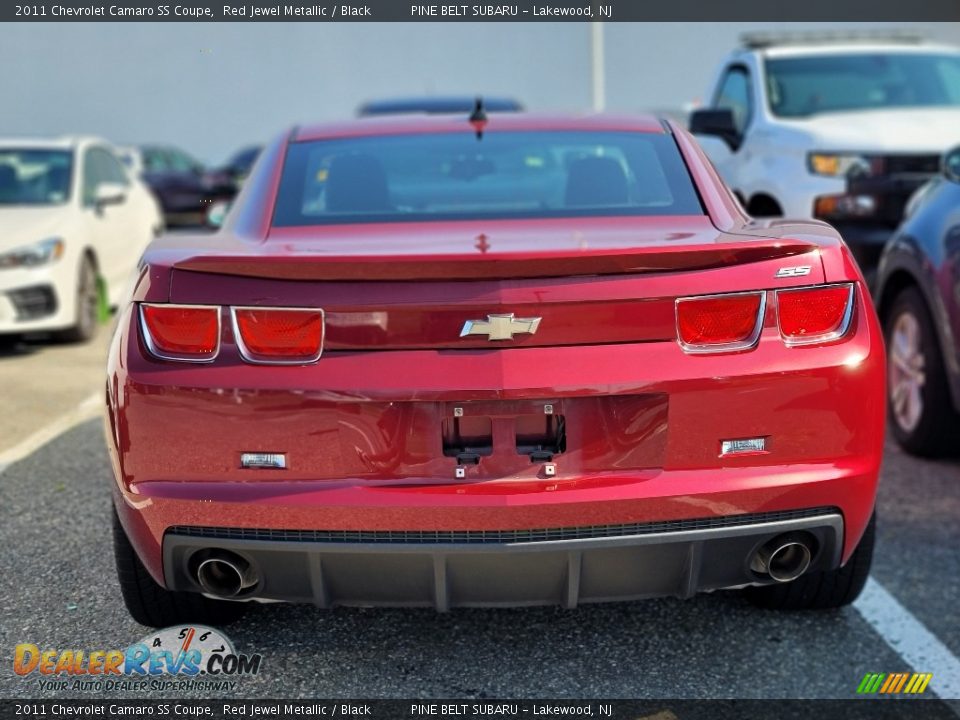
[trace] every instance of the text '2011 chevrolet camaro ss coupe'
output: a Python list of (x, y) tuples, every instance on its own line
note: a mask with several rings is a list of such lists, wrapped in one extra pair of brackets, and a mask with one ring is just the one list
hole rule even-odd
[(393, 118), (294, 128), (265, 149), (220, 233), (158, 238), (146, 252), (130, 302), (122, 310), (108, 360), (106, 429), (114, 475), (115, 549), (124, 599), (135, 620), (152, 626), (188, 621), (227, 622), (257, 599), (336, 605), (487, 606), (584, 603), (744, 588), (759, 605), (782, 608), (832, 608), (853, 601), (865, 583), (873, 551), (873, 513), (884, 428), (884, 356), (880, 328), (860, 274), (841, 238), (824, 223), (750, 220), (684, 129), (650, 117), (493, 115)]

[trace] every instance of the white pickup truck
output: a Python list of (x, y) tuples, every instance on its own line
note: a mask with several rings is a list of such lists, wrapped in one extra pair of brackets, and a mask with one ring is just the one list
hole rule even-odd
[(744, 35), (743, 44), (723, 61), (708, 92), (706, 105), (690, 114), (690, 128), (727, 183), (734, 189), (750, 215), (815, 218), (829, 222), (841, 232), (869, 277), (889, 236), (901, 219), (910, 195), (939, 171), (941, 154), (960, 143), (960, 49), (930, 44), (909, 35), (879, 38), (877, 36), (803, 35)]

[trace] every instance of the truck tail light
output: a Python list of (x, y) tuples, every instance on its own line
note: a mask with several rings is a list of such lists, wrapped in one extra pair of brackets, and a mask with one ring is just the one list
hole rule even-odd
[(687, 353), (705, 353), (728, 352), (749, 349), (757, 343), (763, 322), (766, 295), (763, 291), (677, 299), (676, 306), (678, 337), (681, 348)]
[(139, 306), (142, 333), (148, 350), (157, 358), (190, 362), (207, 362), (216, 358), (220, 345), (220, 308), (215, 306), (195, 306), (164, 304), (144, 304)]
[(780, 334), (787, 345), (793, 346), (828, 342), (842, 337), (848, 330), (853, 313), (854, 295), (852, 283), (826, 286), (776, 291)]
[(324, 334), (324, 312), (320, 309), (288, 308), (234, 307), (232, 311), (235, 336), (241, 354), (247, 362), (267, 364), (301, 364), (315, 362), (321, 356)]

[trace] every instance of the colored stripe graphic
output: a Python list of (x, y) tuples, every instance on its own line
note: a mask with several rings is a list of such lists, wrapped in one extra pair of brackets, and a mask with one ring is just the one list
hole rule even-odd
[(919, 694), (924, 692), (932, 679), (933, 675), (929, 673), (924, 674), (917, 674), (914, 676), (916, 679), (912, 689), (908, 691), (912, 694)]
[(911, 675), (907, 673), (902, 673), (895, 687), (890, 690), (890, 692), (895, 693), (900, 693)]
[(866, 673), (856, 690), (857, 694), (920, 694), (924, 692), (934, 676), (930, 673)]
[(882, 682), (886, 677), (886, 674), (878, 673), (867, 673), (858, 688), (857, 692), (861, 694), (872, 694), (877, 692)]

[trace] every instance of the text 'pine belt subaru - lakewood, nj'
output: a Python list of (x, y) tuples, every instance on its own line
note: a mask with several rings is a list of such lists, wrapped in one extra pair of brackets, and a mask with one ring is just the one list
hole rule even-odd
[(122, 310), (108, 360), (106, 429), (113, 469), (117, 565), (127, 606), (138, 622), (162, 626), (185, 620), (226, 622), (258, 599), (336, 605), (484, 606), (586, 603), (743, 587), (762, 606), (823, 609), (851, 602), (865, 582), (873, 550), (873, 510), (884, 428), (884, 355), (880, 328), (860, 273), (836, 232), (822, 222), (771, 225), (747, 218), (686, 131), (653, 117), (486, 115), (480, 104), (471, 116), (401, 116), (291, 129), (264, 150), (218, 234), (163, 237), (148, 249), (131, 301)]

